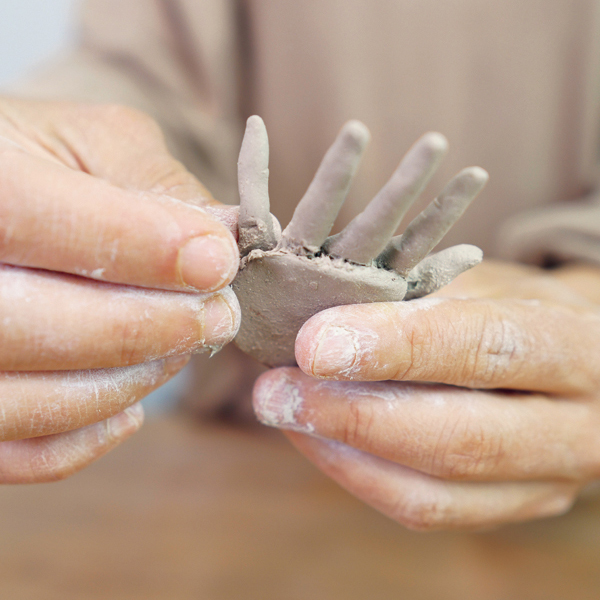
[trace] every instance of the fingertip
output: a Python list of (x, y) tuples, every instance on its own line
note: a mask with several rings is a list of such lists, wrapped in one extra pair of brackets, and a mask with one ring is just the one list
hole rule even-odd
[[(296, 341), (296, 361), (303, 372), (314, 378), (338, 381), (376, 381), (384, 379), (390, 379), (396, 370), (394, 366), (398, 361), (406, 359), (407, 345), (406, 340), (407, 330), (412, 327), (416, 312), (420, 309), (426, 310), (434, 304), (439, 303), (441, 299), (427, 299), (424, 303), (420, 300), (405, 302), (377, 303), (341, 306), (328, 309), (312, 317), (299, 331)], [(406, 318), (410, 319), (410, 324), (405, 323)]]
[(427, 132), (421, 137), (420, 142), (429, 147), (431, 151), (435, 152), (437, 154), (444, 154), (448, 151), (449, 143), (446, 137), (442, 134), (438, 132)]
[(310, 318), (300, 329), (297, 335), (295, 345), (295, 357), (299, 368), (305, 373), (310, 376), (315, 376), (314, 369), (314, 359), (318, 346), (322, 331), (326, 324), (325, 320), (322, 316), (322, 312)]
[[(109, 444), (118, 444), (138, 431), (141, 427), (144, 421), (144, 410), (139, 402), (108, 419), (105, 423), (107, 440)], [(101, 422), (98, 426), (102, 426)]]
[(281, 225), (279, 221), (275, 216), (271, 214), (274, 237), (276, 240), (280, 240), (282, 235), (282, 229)]
[(124, 411), (133, 423), (134, 432), (140, 429), (143, 424), (145, 419), (145, 411), (140, 401), (127, 408), (125, 411)]
[(230, 284), (237, 272), (239, 264), (239, 253), (237, 245), (231, 234), (223, 228), (223, 232), (215, 233), (194, 237), (186, 241), (183, 246), (179, 249), (177, 259), (177, 270), (181, 284), (189, 289), (200, 292), (211, 292), (219, 290)]
[[(312, 317), (299, 331), (296, 341), (296, 359), (299, 366), (304, 373), (313, 377), (335, 380), (345, 378), (353, 373), (358, 365), (358, 360), (361, 350), (357, 344), (357, 338), (356, 333), (352, 325), (347, 323), (348, 312), (347, 307), (334, 307)], [(352, 313), (350, 312), (350, 323), (352, 320)]]
[(172, 377), (181, 371), (189, 362), (191, 358), (191, 355), (179, 355), (164, 359), (164, 369), (165, 373), (168, 377)]
[(279, 369), (273, 369), (264, 373), (257, 378), (254, 384), (252, 394), (252, 399), (253, 409), (258, 420), (264, 424), (270, 425), (269, 424), (266, 414), (267, 413), (266, 406), (271, 395), (274, 387), (278, 382), (280, 377), (278, 373)]
[(257, 130), (266, 130), (265, 124), (263, 120), (260, 116), (256, 115), (252, 115), (247, 119), (246, 124), (246, 128), (251, 128)]
[(253, 409), (258, 420), (265, 425), (273, 427), (286, 428), (294, 428), (299, 426), (294, 414), (301, 408), (302, 400), (298, 370), (290, 367), (284, 367), (270, 370), (261, 375), (256, 381), (253, 388)]
[(244, 155), (252, 164), (257, 158), (261, 159), (260, 162), (268, 162), (269, 144), (266, 126), (262, 118), (257, 115), (253, 115), (247, 119), (245, 131), (240, 154), (240, 162), (243, 162)]
[(468, 262), (474, 262), (478, 263), (482, 261), (484, 256), (483, 250), (477, 246), (470, 244), (459, 244), (459, 245), (452, 247), (456, 249), (456, 253), (463, 256), (466, 260), (468, 257)]
[(370, 141), (371, 137), (370, 131), (365, 124), (358, 120), (350, 120), (344, 124), (341, 131), (342, 135), (355, 146), (359, 152), (363, 151)]
[(468, 167), (462, 170), (459, 174), (460, 177), (467, 178), (471, 180), (474, 184), (483, 187), (489, 180), (489, 173), (484, 169), (480, 167), (476, 166), (471, 166), (473, 167)]
[(205, 301), (204, 309), (201, 313), (202, 325), (202, 329), (203, 349), (207, 347), (211, 349), (213, 354), (217, 352), (224, 346), (233, 340), (238, 333), (241, 322), (241, 309), (237, 297), (231, 288), (224, 288)]

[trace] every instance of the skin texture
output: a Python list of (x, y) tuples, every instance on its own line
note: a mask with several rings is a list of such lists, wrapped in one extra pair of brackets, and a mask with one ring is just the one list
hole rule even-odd
[(58, 480), (79, 470), (126, 439), (141, 426), (144, 414), (137, 402), (181, 370), (192, 353), (217, 349), (234, 338), (239, 324), (239, 305), (228, 285), (236, 274), (239, 258), (233, 228), (238, 212), (220, 208), (201, 184), (168, 154), (160, 129), (149, 117), (125, 107), (37, 102), (0, 98), (0, 149), (3, 167), (0, 173), (0, 287), (0, 471), (1, 483), (23, 483)]
[(431, 297), (413, 301), (332, 308), (310, 319), (299, 333), (295, 346), (299, 368), (274, 369), (259, 378), (254, 391), (254, 410), (264, 423), (284, 429), (294, 445), (321, 469), (360, 498), (408, 528), (420, 530), (487, 528), (510, 522), (557, 515), (569, 509), (581, 488), (600, 476), (600, 449), (597, 432), (600, 426), (600, 378), (598, 374), (600, 322), (600, 274), (596, 268), (582, 266), (551, 272), (510, 264), (485, 261)]
[(333, 306), (413, 299), (435, 291), (482, 260), (480, 249), (467, 245), (457, 246), (432, 256), (428, 255), (486, 184), (489, 175), (482, 169), (473, 167), (462, 170), (421, 215), (411, 222), (401, 236), (392, 237), (403, 217), (431, 179), (447, 150), (447, 140), (439, 133), (427, 133), (412, 146), (389, 181), (360, 214), (340, 234), (328, 236), (345, 198), (369, 138), (368, 129), (358, 121), (347, 122), (326, 155), (286, 229), (280, 234), (269, 213), (268, 182), (268, 141), (265, 126), (259, 117), (253, 116), (248, 121), (238, 165), (240, 198), (240, 233), (241, 267), (233, 285), (242, 309), (242, 323), (236, 342), (240, 349), (269, 366), (295, 365), (294, 344), (299, 328), (312, 316)]

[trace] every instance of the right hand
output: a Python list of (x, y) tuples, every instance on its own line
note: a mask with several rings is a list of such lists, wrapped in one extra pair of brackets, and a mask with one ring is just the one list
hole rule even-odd
[(0, 99), (0, 321), (0, 484), (48, 481), (67, 477), (114, 447), (141, 427), (143, 412), (136, 402), (177, 373), (195, 352), (224, 345), (234, 337), (239, 323), (239, 305), (228, 286), (238, 269), (237, 242), (223, 222), (235, 223), (234, 209), (219, 208), (206, 189), (169, 154), (158, 126), (148, 117), (126, 107)]

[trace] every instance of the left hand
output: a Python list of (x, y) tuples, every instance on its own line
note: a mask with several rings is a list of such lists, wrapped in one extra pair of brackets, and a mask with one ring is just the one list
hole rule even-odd
[(600, 271), (593, 268), (553, 272), (502, 263), (484, 262), (433, 297), (406, 302), (341, 306), (324, 311), (308, 321), (298, 335), (295, 352), (301, 369), (289, 368), (270, 370), (257, 381), (254, 394), (255, 412), (264, 423), (283, 429), (297, 448), (327, 474), (358, 497), (406, 527), (421, 530), (489, 527), (504, 523), (561, 514), (570, 508), (580, 489), (600, 475), (600, 313)]

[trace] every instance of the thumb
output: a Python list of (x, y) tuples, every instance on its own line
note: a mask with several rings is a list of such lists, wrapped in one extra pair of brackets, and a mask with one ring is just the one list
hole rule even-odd
[[(127, 108), (57, 103), (40, 107), (34, 103), (23, 103), (18, 116), (29, 128), (29, 137), (14, 133), (20, 143), (0, 139), (4, 168), (0, 174), (0, 261), (8, 264), (76, 274), (115, 283), (162, 289), (211, 292), (228, 285), (235, 274), (239, 259), (236, 243), (230, 232), (214, 215), (218, 204), (195, 177), (170, 155), (158, 126), (147, 116)], [(33, 117), (37, 107), (37, 122)]]

